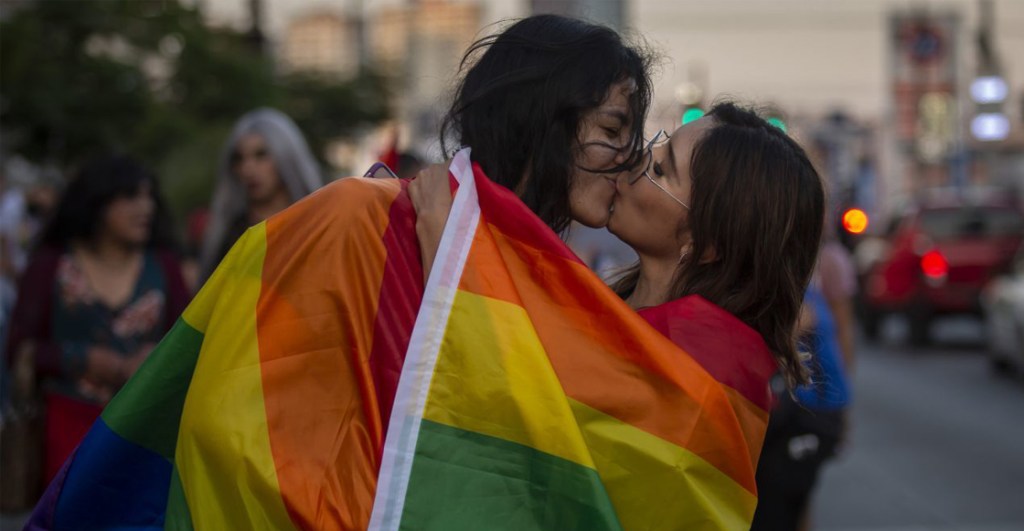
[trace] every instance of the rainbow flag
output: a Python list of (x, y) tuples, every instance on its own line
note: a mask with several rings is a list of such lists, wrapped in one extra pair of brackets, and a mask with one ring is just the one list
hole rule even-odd
[(760, 336), (727, 313), (696, 296), (636, 314), (618, 298), (511, 193), (489, 181), (463, 151), (452, 162), (455, 201), (430, 278), (424, 288), (413, 211), (402, 182), (352, 178), (334, 183), (246, 233), (144, 366), (110, 404), (38, 504), (29, 529), (748, 529), (756, 503), (754, 473), (767, 421), (768, 379), (775, 366)]

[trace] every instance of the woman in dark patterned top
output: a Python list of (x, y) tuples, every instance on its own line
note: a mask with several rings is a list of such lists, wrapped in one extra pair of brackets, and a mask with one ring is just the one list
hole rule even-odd
[(68, 187), (21, 282), (6, 351), (10, 363), (29, 360), (34, 366), (36, 379), (42, 386), (47, 406), (45, 466), (47, 481), (54, 476), (110, 399), (135, 372), (187, 304), (188, 296), (177, 259), (171, 249), (170, 226), (153, 176), (131, 159), (107, 155), (86, 165)]

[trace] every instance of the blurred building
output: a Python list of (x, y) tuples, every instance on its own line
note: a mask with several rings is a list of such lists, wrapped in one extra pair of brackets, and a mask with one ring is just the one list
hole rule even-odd
[(348, 17), (341, 14), (328, 11), (319, 11), (296, 18), (289, 22), (280, 46), (280, 57), (282, 65), (286, 70), (311, 71), (345, 77), (355, 73), (359, 63), (359, 44), (353, 21)]
[(368, 16), (368, 39), (372, 61), (393, 79), (396, 87), (396, 107), (404, 144), (436, 157), (440, 155), (436, 140), (441, 118), (450, 100), (450, 93), (462, 56), (470, 44), (481, 35), (481, 30), (485, 25), (482, 2), (439, 0), (423, 0), (402, 5), (380, 8)]
[[(879, 213), (886, 213), (904, 196), (922, 187), (1012, 180), (1014, 153), (1024, 151), (1024, 53), (1024, 2), (1009, 0), (994, 0), (989, 47), (1002, 54), (1001, 71), (1011, 91), (1002, 109), (1010, 119), (1010, 133), (1004, 142), (978, 143), (969, 128), (977, 110), (970, 98), (970, 83), (979, 74), (978, 28), (985, 25), (981, 0), (779, 0), (775, 1), (745, 0), (633, 0), (626, 5), (629, 25), (667, 58), (655, 83), (655, 97), (648, 127), (674, 129), (686, 107), (679, 95), (701, 94), (703, 106), (722, 96), (769, 105), (785, 112), (792, 133), (804, 142), (822, 134), (833, 159), (828, 162), (832, 190), (842, 190), (842, 196), (873, 202)], [(845, 123), (830, 121), (833, 116), (844, 116)]]
[(912, 192), (923, 188), (949, 185), (962, 180), (962, 167), (955, 164), (955, 158), (964, 156), (965, 145), (963, 132), (962, 92), (959, 80), (965, 45), (961, 38), (961, 17), (956, 11), (919, 10), (894, 10), (888, 16), (889, 104), (884, 123), (894, 136), (894, 177), (899, 179), (897, 190)]
[(579, 18), (603, 24), (619, 30), (626, 28), (628, 24), (625, 18), (626, 1), (622, 0), (530, 0), (530, 13), (535, 14), (556, 14)]
[(443, 53), (442, 64), (446, 67), (457, 64), (466, 48), (472, 42), (483, 25), (481, 2), (438, 0), (423, 0), (398, 6), (384, 7), (368, 15), (368, 34), (371, 57), (374, 62), (393, 74), (401, 74), (416, 68), (415, 64), (425, 57), (430, 61), (436, 53)]
[[(990, 0), (995, 13), (985, 47), (1002, 55), (998, 67), (1010, 91), (1000, 111), (1009, 117), (1010, 130), (1005, 141), (981, 143), (971, 136), (971, 121), (980, 110), (970, 100), (969, 84), (982, 70), (978, 28), (983, 25), (982, 0), (682, 0), (335, 0), (265, 0), (267, 33), (281, 56), (293, 56), (291, 40), (285, 37), (289, 20), (312, 9), (330, 5), (340, 16), (365, 20), (365, 53), (371, 64), (394, 77), (404, 141), (418, 147), (436, 137), (437, 120), (450, 97), (460, 56), (472, 38), (500, 29), (492, 23), (533, 13), (551, 12), (583, 17), (640, 35), (663, 58), (655, 78), (655, 96), (647, 127), (673, 129), (688, 106), (706, 106), (716, 98), (727, 97), (770, 105), (786, 117), (791, 132), (803, 141), (822, 133), (837, 158), (828, 164), (844, 194), (875, 199), (883, 212), (896, 197), (927, 185), (1013, 179), (1021, 163), (1010, 164), (1024, 147), (1024, 54), (1016, 52), (1024, 48), (1024, 1)], [(247, 0), (202, 0), (204, 11), (211, 20), (245, 27)], [(351, 65), (354, 52), (349, 45), (319, 44), (337, 58), (326, 61), (336, 65)], [(842, 115), (858, 132), (854, 136), (830, 119)], [(335, 21), (336, 30), (317, 30), (337, 35), (358, 33)], [(876, 180), (863, 192), (860, 182), (865, 174)], [(287, 60), (315, 64), (317, 58)], [(872, 171), (851, 171), (870, 166)]]

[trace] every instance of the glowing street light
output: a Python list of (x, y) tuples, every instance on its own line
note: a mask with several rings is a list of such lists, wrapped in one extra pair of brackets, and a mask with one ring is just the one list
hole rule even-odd
[(1004, 102), (1008, 94), (1008, 87), (1006, 82), (1002, 77), (995, 75), (988, 75), (975, 78), (972, 82), (970, 87), (970, 91), (973, 101), (980, 104), (995, 103), (999, 103)]
[(971, 132), (978, 140), (985, 141), (998, 141), (1006, 139), (1009, 134), (1010, 128), (1010, 123), (1008, 117), (1004, 114), (1000, 112), (979, 113), (971, 120)]
[(843, 213), (842, 220), (843, 229), (852, 234), (862, 234), (867, 228), (869, 223), (869, 219), (867, 215), (863, 210), (856, 208), (850, 208)]

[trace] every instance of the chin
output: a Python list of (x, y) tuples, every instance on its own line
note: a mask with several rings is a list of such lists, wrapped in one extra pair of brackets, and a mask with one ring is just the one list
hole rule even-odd
[(606, 228), (613, 235), (620, 239), (621, 239), (621, 236), (620, 236), (618, 231), (616, 225), (611, 218), (610, 218)]
[(596, 217), (588, 219), (577, 219), (576, 221), (582, 225), (586, 226), (590, 228), (598, 229), (607, 227), (609, 222), (609, 218), (607, 215), (602, 218), (598, 218)]

